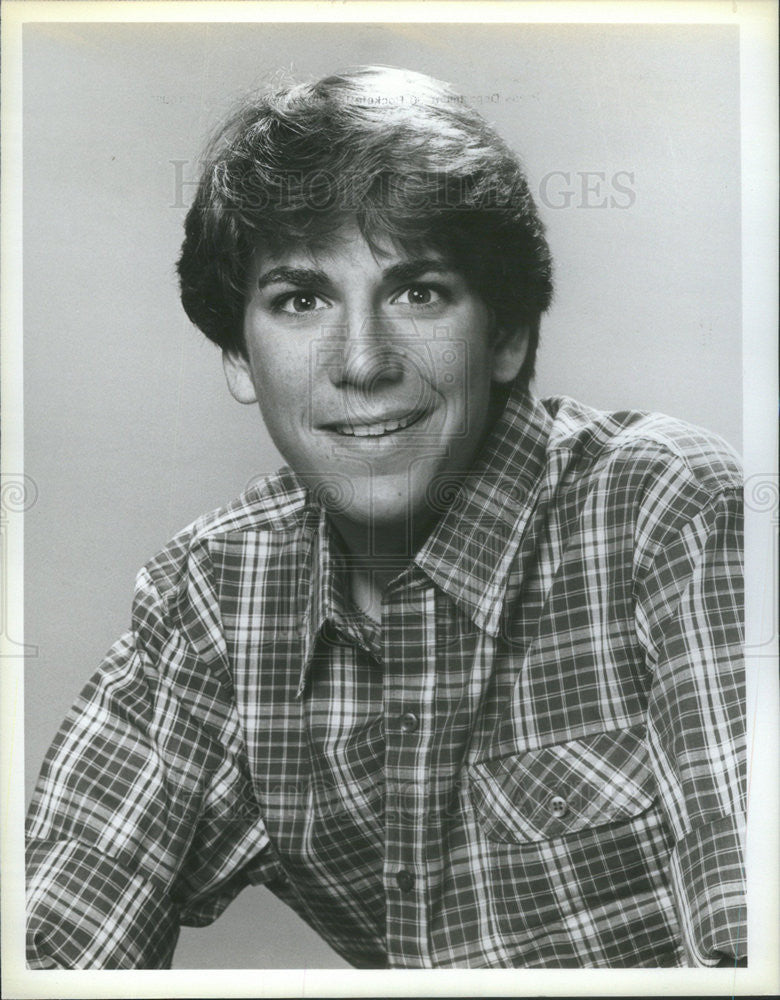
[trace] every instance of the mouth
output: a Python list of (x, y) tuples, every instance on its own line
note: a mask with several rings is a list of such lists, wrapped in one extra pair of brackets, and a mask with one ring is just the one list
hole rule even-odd
[(427, 411), (416, 411), (404, 415), (371, 422), (330, 424), (325, 429), (344, 437), (373, 438), (386, 437), (400, 432), (414, 425), (427, 415)]

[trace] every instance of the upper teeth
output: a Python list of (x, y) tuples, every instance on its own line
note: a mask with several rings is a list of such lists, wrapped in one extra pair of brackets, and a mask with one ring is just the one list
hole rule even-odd
[(386, 421), (379, 423), (355, 425), (344, 424), (338, 425), (334, 428), (337, 433), (350, 436), (379, 436), (409, 426), (415, 419), (415, 414), (410, 414), (405, 417), (393, 420)]

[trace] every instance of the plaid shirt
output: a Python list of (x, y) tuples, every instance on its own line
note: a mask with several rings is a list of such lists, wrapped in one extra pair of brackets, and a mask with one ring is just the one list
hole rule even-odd
[(493, 431), (475, 472), (455, 494), (423, 547), (385, 592), (381, 627), (352, 606), (344, 568), (323, 513), (287, 469), (181, 533), (138, 575), (132, 630), (115, 645), (68, 715), (44, 763), (29, 815), (29, 963), (32, 968), (161, 968), (170, 964), (180, 924), (207, 925), (248, 884), (266, 884), (356, 967), (644, 967), (733, 962), (745, 954), (742, 844), (745, 785), (739, 467), (720, 440), (661, 415), (595, 412), (563, 397), (542, 402), (516, 393)]

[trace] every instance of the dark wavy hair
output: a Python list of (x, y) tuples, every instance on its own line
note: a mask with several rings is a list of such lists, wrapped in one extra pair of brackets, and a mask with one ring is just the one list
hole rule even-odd
[(184, 240), (178, 266), (182, 304), (191, 321), (223, 349), (244, 354), (243, 321), (247, 292), (247, 269), (255, 252), (325, 245), (348, 218), (354, 219), (372, 248), (388, 240), (408, 253), (437, 250), (458, 269), (471, 288), (493, 309), (499, 326), (528, 325), (531, 337), (528, 354), (518, 378), (527, 383), (533, 375), (540, 314), (548, 307), (552, 294), (551, 257), (541, 223), (519, 160), (494, 129), (446, 84), (417, 72), (383, 67), (362, 67), (311, 83), (296, 85), (246, 102), (220, 129), (207, 150), (197, 193), (186, 218)]

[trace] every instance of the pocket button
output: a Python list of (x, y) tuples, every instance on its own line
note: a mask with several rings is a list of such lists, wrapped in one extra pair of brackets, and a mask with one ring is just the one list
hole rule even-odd
[(552, 816), (556, 818), (562, 818), (568, 812), (568, 805), (565, 799), (560, 796), (553, 796), (549, 802), (549, 809)]

